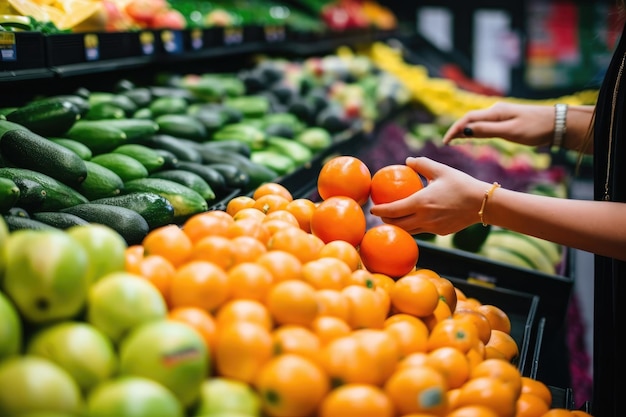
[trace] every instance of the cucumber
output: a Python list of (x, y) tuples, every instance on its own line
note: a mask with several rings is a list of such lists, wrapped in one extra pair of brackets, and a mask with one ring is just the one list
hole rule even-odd
[(193, 172), (182, 169), (174, 169), (170, 170), (161, 170), (150, 175), (150, 178), (158, 178), (173, 181), (186, 186), (197, 192), (208, 202), (213, 201), (216, 197), (215, 192), (207, 182), (199, 175)]
[(317, 152), (326, 149), (332, 145), (333, 141), (332, 137), (328, 131), (320, 127), (310, 127), (295, 136), (294, 140), (306, 146), (314, 152)]
[(126, 113), (124, 109), (113, 102), (108, 102), (105, 101), (92, 104), (88, 112), (84, 115), (83, 120), (104, 120), (121, 119), (125, 117)]
[(8, 216), (12, 216), (26, 218), (30, 218), (30, 216), (29, 212), (25, 209), (21, 207), (16, 206), (9, 209), (6, 214)]
[(146, 178), (149, 174), (145, 166), (138, 160), (132, 157), (122, 153), (109, 152), (103, 154), (97, 155), (91, 159), (91, 161), (111, 170), (119, 176), (123, 182), (125, 182), (133, 179)]
[(19, 181), (22, 179), (33, 181), (40, 184), (44, 189), (46, 194), (41, 204), (37, 206), (37, 211), (54, 211), (73, 206), (79, 204), (88, 202), (87, 198), (76, 190), (61, 182), (43, 173), (23, 168), (0, 168), (0, 177), (9, 178), (13, 180), (19, 187)]
[(78, 155), (81, 159), (86, 160), (90, 160), (93, 155), (91, 150), (85, 145), (77, 141), (71, 139), (65, 138), (58, 138), (54, 137), (49, 139), (50, 140), (72, 151)]
[(196, 149), (195, 142), (165, 134), (157, 134), (143, 140), (142, 144), (154, 149), (164, 149), (173, 153), (179, 161), (202, 162), (202, 154)]
[(89, 222), (73, 214), (56, 211), (50, 212), (41, 212), (33, 213), (31, 217), (33, 219), (57, 228), (64, 230), (77, 225), (84, 225), (89, 224)]
[(179, 168), (196, 174), (203, 178), (211, 187), (211, 188), (217, 192), (225, 191), (230, 189), (227, 185), (224, 176), (217, 170), (207, 165), (202, 164), (194, 162), (189, 162), (183, 161), (178, 164)]
[(120, 153), (131, 157), (137, 160), (147, 169), (148, 173), (152, 173), (162, 168), (165, 162), (164, 158), (152, 149), (146, 146), (138, 144), (126, 144), (117, 147), (112, 150), (113, 153)]
[(22, 125), (17, 123), (12, 122), (5, 120), (0, 120), (0, 138), (6, 133), (16, 130), (26, 130), (28, 131), (29, 129)]
[(87, 174), (87, 169), (82, 158), (74, 152), (46, 138), (28, 130), (14, 130), (5, 133), (0, 139), (0, 152), (3, 158), (17, 167), (31, 169), (48, 175), (72, 187), (76, 187), (84, 181)]
[(197, 141), (202, 141), (208, 139), (208, 133), (206, 128), (199, 120), (192, 116), (184, 114), (164, 114), (155, 119), (159, 126), (159, 133)]
[(306, 146), (294, 140), (276, 136), (271, 136), (267, 137), (268, 145), (266, 148), (267, 151), (274, 151), (290, 158), (299, 166), (303, 165), (312, 160), (313, 156), (313, 152)]
[(20, 230), (58, 230), (58, 229), (50, 225), (34, 219), (27, 217), (8, 215), (4, 215), (3, 217), (6, 224), (10, 232), (14, 232)]
[(179, 167), (179, 161), (176, 155), (170, 151), (165, 149), (157, 149), (159, 148), (153, 150), (164, 158), (164, 163), (161, 169), (175, 169)]
[(23, 208), (26, 210), (34, 210), (41, 206), (47, 195), (45, 187), (38, 182), (21, 177), (14, 177), (12, 180), (20, 190), (20, 193), (15, 205)]
[(149, 137), (157, 133), (159, 129), (158, 125), (155, 121), (146, 119), (122, 118), (123, 119), (110, 120), (106, 122), (107, 125), (118, 128), (126, 134), (128, 142), (139, 143), (144, 139)]
[(78, 191), (82, 194), (89, 200), (119, 195), (124, 187), (124, 183), (120, 176), (110, 169), (91, 161), (84, 161), (87, 167), (88, 173), (87, 177), (83, 183), (78, 187)]
[(14, 181), (10, 179), (6, 178), (0, 178), (0, 213), (4, 213), (10, 209), (10, 208), (14, 207), (20, 196), (20, 189)]
[(56, 136), (61, 135), (68, 131), (81, 116), (79, 108), (70, 101), (63, 98), (58, 98), (54, 99), (38, 100), (29, 103), (6, 115), (6, 120), (16, 123), (21, 124), (37, 134), (45, 136)]
[(81, 118), (88, 112), (90, 108), (90, 104), (88, 100), (84, 97), (78, 94), (63, 94), (59, 95), (56, 95), (36, 100), (39, 102), (51, 101), (55, 101), (62, 100), (71, 102), (78, 110)]
[(229, 188), (245, 188), (248, 184), (250, 180), (248, 173), (237, 166), (226, 163), (214, 163), (206, 165), (218, 171), (224, 177), (226, 184)]
[(128, 245), (140, 244), (149, 231), (149, 226), (145, 219), (138, 213), (128, 208), (105, 204), (85, 203), (61, 210), (62, 212), (73, 214), (91, 223), (103, 224), (118, 232), (125, 240)]
[(146, 178), (129, 181), (125, 183), (124, 192), (126, 194), (137, 192), (149, 192), (157, 194), (167, 199), (174, 208), (174, 222), (177, 223), (183, 222), (193, 215), (208, 210), (208, 206), (207, 202), (200, 194), (188, 187), (173, 181), (156, 178)]
[(250, 147), (251, 150), (262, 150), (267, 144), (267, 136), (263, 130), (250, 124), (243, 122), (226, 125), (212, 135), (212, 141), (237, 140), (246, 144)]
[(95, 200), (91, 203), (104, 204), (128, 208), (140, 214), (147, 222), (150, 230), (173, 223), (174, 217), (174, 208), (168, 200), (164, 197), (155, 193), (147, 192), (135, 192), (127, 194)]
[(127, 141), (127, 134), (122, 130), (113, 126), (109, 126), (101, 121), (78, 120), (70, 129), (65, 136), (70, 139), (77, 141), (85, 145), (91, 150), (93, 154), (98, 154), (108, 152), (121, 145)]
[(206, 150), (206, 151), (217, 150), (236, 152), (244, 156), (249, 157), (251, 153), (251, 149), (248, 144), (239, 140), (223, 140), (219, 141), (206, 141), (202, 143), (199, 147)]
[(111, 93), (105, 92), (92, 92), (88, 97), (91, 107), (97, 106), (103, 103), (108, 103), (113, 105), (123, 110), (124, 112), (124, 117), (130, 117), (138, 108), (137, 104), (127, 96), (120, 94)]
[(253, 151), (250, 158), (253, 162), (258, 163), (267, 167), (278, 173), (280, 175), (284, 175), (293, 172), (296, 168), (296, 163), (289, 157), (282, 154), (271, 151), (260, 150), (262, 151)]
[(147, 107), (151, 112), (152, 116), (155, 118), (167, 114), (185, 114), (187, 110), (188, 105), (188, 101), (186, 99), (179, 97), (160, 97), (154, 99)]
[(149, 89), (144, 87), (135, 87), (128, 90), (118, 93), (127, 97), (135, 103), (138, 107), (143, 108), (150, 105), (153, 99), (151, 93)]
[(132, 116), (132, 118), (136, 120), (141, 119), (153, 119), (154, 117), (151, 111), (148, 107), (142, 107), (137, 110)]

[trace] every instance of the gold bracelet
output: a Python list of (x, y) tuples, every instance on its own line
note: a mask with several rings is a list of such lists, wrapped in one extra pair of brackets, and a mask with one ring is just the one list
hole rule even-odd
[(498, 182), (494, 182), (491, 187), (491, 188), (485, 191), (481, 207), (478, 213), (482, 224), (484, 227), (488, 226), (484, 219), (484, 213), (488, 199), (490, 198), (496, 189), (500, 187), (500, 185)]

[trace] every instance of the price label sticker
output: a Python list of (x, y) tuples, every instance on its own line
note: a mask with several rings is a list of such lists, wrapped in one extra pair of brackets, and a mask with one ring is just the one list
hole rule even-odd
[(153, 32), (147, 31), (142, 31), (139, 35), (139, 39), (142, 51), (144, 55), (153, 55), (155, 51), (155, 38)]
[(239, 44), (243, 42), (243, 29), (239, 27), (228, 27), (224, 29), (224, 38), (223, 40), (225, 45), (230, 45)]
[(203, 33), (201, 29), (194, 29), (190, 32), (191, 42), (191, 47), (193, 50), (197, 50), (202, 49), (203, 45)]
[(0, 32), (0, 61), (17, 61), (17, 51), (15, 33), (11, 32)]
[(161, 39), (165, 52), (170, 54), (174, 54), (183, 52), (183, 39), (181, 31), (164, 30), (161, 34)]
[(86, 34), (83, 39), (85, 50), (85, 57), (87, 61), (94, 61), (99, 59), (99, 40), (97, 35), (93, 34)]

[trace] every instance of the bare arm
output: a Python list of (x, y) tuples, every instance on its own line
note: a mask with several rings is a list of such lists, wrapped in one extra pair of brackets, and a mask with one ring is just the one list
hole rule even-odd
[[(454, 138), (488, 138), (499, 137), (513, 142), (531, 146), (549, 146), (553, 140), (555, 115), (553, 106), (545, 105), (517, 104), (504, 102), (500, 102), (488, 108), (469, 112), (455, 122), (444, 135), (443, 142), (448, 145)], [(585, 141), (593, 114), (593, 106), (569, 106), (566, 122), (567, 130), (562, 146), (567, 149), (579, 150)], [(466, 128), (472, 129), (471, 136), (464, 133)], [(592, 153), (592, 148), (588, 147), (584, 153)]]
[[(485, 205), (484, 220), (491, 224), (558, 243), (563, 245), (626, 261), (626, 204), (621, 203), (563, 199), (529, 194), (498, 188)], [(448, 235), (480, 221), (479, 212), (485, 193), (493, 184), (478, 180), (458, 170), (426, 158), (408, 158), (406, 163), (428, 180), (428, 185), (423, 189), (404, 199), (391, 203), (377, 205), (371, 208), (372, 214), (380, 216), (384, 222), (397, 225), (413, 234), (425, 232)]]

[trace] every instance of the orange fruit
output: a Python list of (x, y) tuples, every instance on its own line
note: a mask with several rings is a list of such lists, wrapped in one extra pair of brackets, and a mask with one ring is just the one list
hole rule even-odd
[(227, 274), (223, 269), (212, 263), (204, 261), (191, 261), (180, 267), (176, 272), (171, 282), (170, 289), (170, 299), (172, 308), (179, 307), (196, 307), (211, 311), (217, 308), (229, 298), (230, 294), (230, 288)]
[(343, 240), (351, 244), (356, 247), (360, 244), (366, 231), (366, 219), (362, 208), (353, 198), (342, 196), (333, 196), (321, 202), (315, 209), (311, 218), (311, 233), (318, 237), (325, 243), (335, 240)]
[(439, 301), (439, 294), (435, 285), (426, 277), (408, 275), (397, 280), (390, 292), (390, 298), (392, 306), (399, 312), (410, 314), (420, 317), (424, 317), (433, 313)]
[(500, 330), (492, 329), (489, 341), (485, 344), (486, 354), (487, 357), (501, 357), (510, 362), (516, 359), (519, 355), (519, 348), (514, 338), (509, 334)]
[(299, 228), (299, 224), (298, 220), (294, 214), (290, 212), (285, 209), (279, 209), (281, 210), (276, 210), (268, 212), (262, 222), (268, 222), (272, 220), (281, 220)]
[(227, 271), (229, 285), (231, 289), (230, 294), (231, 298), (236, 299), (249, 299), (261, 301), (265, 301), (267, 294), (273, 283), (273, 276), (269, 270), (255, 262), (243, 262), (234, 266)]
[(276, 211), (286, 209), (286, 207), (291, 200), (277, 194), (268, 194), (260, 196), (257, 200), (256, 198), (253, 207), (266, 214)]
[(388, 224), (383, 224), (372, 227), (364, 234), (359, 247), (359, 253), (364, 267), (371, 272), (384, 274), (394, 278), (399, 278), (409, 273), (414, 269), (419, 256), (419, 250), (416, 240), (406, 231), (397, 226)]
[(185, 221), (182, 227), (183, 232), (187, 235), (193, 244), (194, 244), (203, 238), (211, 235), (226, 236), (228, 227), (228, 225), (234, 221), (231, 216), (216, 215), (212, 212), (208, 211), (200, 213), (194, 215)]
[(449, 389), (459, 388), (466, 382), (470, 375), (470, 365), (468, 360), (464, 353), (453, 347), (442, 347), (430, 351), (427, 355), (427, 364), (440, 372), (445, 378)]
[(448, 305), (442, 297), (440, 297), (436, 307), (432, 314), (421, 318), (422, 319), (430, 331), (432, 330), (437, 323), (448, 318), (452, 317), (451, 311)]
[(325, 244), (320, 251), (319, 256), (322, 257), (332, 257), (344, 261), (351, 271), (355, 271), (360, 267), (361, 261), (359, 253), (355, 246), (343, 240), (334, 240)]
[(431, 351), (435, 349), (447, 346), (456, 348), (465, 354), (478, 343), (478, 337), (476, 329), (473, 324), (451, 318), (447, 318), (437, 323), (433, 328), (430, 333), (428, 341), (428, 350)]
[(226, 206), (226, 211), (230, 216), (234, 216), (241, 210), (245, 208), (253, 208), (255, 201), (255, 199), (249, 196), (244, 195), (238, 196), (233, 198), (229, 200)]
[(469, 349), (466, 355), (470, 364), (470, 368), (472, 369), (478, 364), (485, 360), (485, 347), (483, 342), (479, 340), (475, 346)]
[(577, 417), (591, 417), (593, 416), (589, 413), (583, 410), (570, 410), (571, 414)]
[(260, 302), (255, 300), (241, 299), (235, 299), (226, 302), (218, 308), (215, 314), (215, 321), (218, 328), (223, 328), (233, 322), (250, 322), (259, 325), (269, 331), (273, 328), (273, 322), (270, 314), (266, 306)]
[(386, 318), (388, 314), (388, 306), (381, 292), (359, 285), (348, 285), (341, 290), (341, 294), (348, 299), (349, 310), (347, 323), (354, 329), (368, 328), (375, 329), (382, 329)]
[(522, 393), (517, 400), (516, 405), (516, 412), (515, 417), (542, 417), (545, 413), (549, 411), (550, 406), (545, 403), (541, 398), (532, 394), (526, 393)]
[(231, 378), (250, 383), (254, 381), (261, 368), (272, 356), (272, 337), (268, 330), (255, 323), (243, 321), (236, 321), (219, 328), (215, 342), (215, 353), (214, 358), (217, 371), (223, 377)]
[(391, 290), (395, 284), (395, 280), (389, 276), (385, 274), (377, 273), (372, 273), (372, 274), (376, 288), (381, 288), (390, 295)]
[(233, 247), (234, 264), (245, 262), (254, 262), (262, 255), (268, 251), (265, 244), (253, 237), (249, 236), (239, 236), (230, 239)]
[(409, 322), (418, 326), (425, 325), (422, 319), (413, 315), (402, 313), (395, 313), (388, 316), (385, 321), (384, 324), (385, 327), (398, 322)]
[(125, 259), (125, 271), (131, 272), (137, 268), (140, 262), (144, 257), (144, 247), (140, 243), (135, 245), (131, 245), (126, 248), (124, 253)]
[(146, 255), (161, 255), (177, 267), (186, 261), (192, 249), (192, 242), (188, 235), (177, 225), (172, 224), (156, 228), (150, 231), (145, 237), (142, 242), (144, 249)]
[(392, 402), (382, 389), (376, 386), (368, 384), (347, 384), (334, 389), (325, 397), (320, 406), (319, 417), (345, 417), (349, 416), (370, 417), (394, 417), (394, 410)]
[(335, 387), (350, 383), (371, 383), (379, 378), (377, 369), (370, 365), (370, 356), (363, 343), (359, 340), (351, 335), (336, 338), (323, 346), (320, 352), (320, 363), (325, 372), (330, 378), (332, 386)]
[(509, 362), (499, 359), (486, 359), (474, 366), (470, 374), (470, 378), (487, 377), (497, 378), (506, 383), (513, 392), (516, 398), (520, 395), (522, 388), (522, 376), (518, 368)]
[(278, 324), (292, 324), (306, 326), (310, 325), (317, 316), (319, 311), (316, 291), (314, 287), (307, 283), (299, 280), (287, 280), (275, 284), (269, 291), (266, 302), (269, 311), (274, 320)]
[(302, 264), (296, 256), (288, 252), (280, 250), (270, 250), (260, 255), (255, 262), (264, 267), (272, 274), (274, 283), (292, 279), (301, 279), (302, 275)]
[(552, 408), (542, 415), (542, 417), (571, 417), (576, 415), (572, 413), (572, 411), (565, 408)]
[(517, 398), (508, 385), (503, 381), (497, 378), (485, 377), (479, 377), (470, 379), (458, 389), (460, 389), (456, 402), (458, 407), (470, 405), (480, 405), (488, 407), (495, 411), (499, 417), (511, 417), (515, 416)]
[(320, 367), (309, 359), (293, 354), (283, 354), (272, 359), (263, 365), (255, 379), (254, 384), (261, 398), (262, 407), (264, 414), (270, 417), (308, 417), (316, 410), (330, 389), (329, 380)]
[(265, 218), (266, 214), (262, 211), (253, 206), (249, 207), (243, 208), (233, 215), (233, 221), (239, 221), (245, 219), (249, 219), (256, 220), (260, 222)]
[(375, 378), (367, 382), (381, 386), (392, 375), (396, 368), (400, 357), (400, 350), (395, 338), (392, 334), (381, 329), (373, 329), (365, 328), (352, 331), (351, 336), (362, 344), (369, 357), (369, 364), (375, 371)]
[(321, 257), (302, 264), (302, 274), (303, 280), (307, 282), (317, 289), (332, 289), (339, 290), (343, 288), (350, 277), (351, 271), (348, 265), (340, 259), (329, 257)]
[(481, 304), (475, 308), (478, 312), (482, 314), (486, 317), (490, 324), (491, 329), (499, 330), (507, 333), (511, 333), (511, 324), (510, 319), (506, 313), (499, 307), (494, 305), (488, 304)]
[(552, 404), (552, 393), (546, 384), (542, 382), (527, 376), (522, 376), (521, 381), (522, 384), (521, 393), (526, 393), (534, 395), (540, 398), (549, 406)]
[(274, 233), (267, 243), (268, 250), (281, 250), (292, 254), (298, 258), (302, 264), (319, 257), (319, 253), (323, 244), (316, 240), (308, 233), (296, 228), (287, 228)]
[(362, 269), (355, 269), (350, 275), (347, 279), (345, 285), (358, 285), (366, 287), (372, 289), (377, 288), (376, 279), (373, 274), (366, 270)]
[(266, 226), (262, 221), (251, 218), (246, 218), (244, 219), (237, 220), (228, 226), (227, 237), (231, 238), (242, 236), (248, 236), (254, 238), (264, 244), (267, 243), (271, 236), (270, 232)]
[(217, 331), (217, 325), (213, 316), (205, 310), (195, 307), (180, 307), (172, 309), (168, 313), (168, 319), (184, 323), (188, 325), (198, 332), (204, 341), (208, 349), (208, 352), (213, 352), (214, 350)]
[(314, 202), (308, 199), (301, 198), (299, 199), (295, 199), (288, 204), (285, 209), (294, 215), (298, 221), (299, 226), (304, 232), (310, 233), (311, 229), (310, 226), (311, 218), (316, 206)]
[(317, 316), (311, 324), (311, 328), (315, 334), (316, 334), (321, 345), (325, 345), (331, 341), (350, 334), (351, 329), (345, 321), (337, 317), (329, 316)]
[(273, 349), (274, 355), (278, 355), (287, 353), (291, 353), (303, 356), (316, 362), (318, 361), (319, 350), (321, 346), (318, 336), (311, 330), (305, 327), (296, 325), (282, 325), (273, 330), (272, 334), (273, 342)]
[(359, 205), (363, 205), (368, 201), (370, 193), (370, 188), (372, 179), (370, 170), (364, 162), (353, 156), (341, 155), (333, 158), (326, 162), (322, 167), (318, 175), (317, 184), (318, 195), (324, 200), (337, 196), (348, 197), (356, 201)]
[(278, 195), (284, 198), (289, 201), (293, 201), (293, 197), (290, 191), (283, 185), (279, 183), (271, 182), (260, 184), (253, 192), (252, 198), (257, 200), (266, 195)]
[(171, 305), (170, 296), (170, 290), (172, 281), (176, 273), (176, 270), (172, 264), (165, 258), (159, 255), (150, 255), (141, 258), (137, 263), (126, 268), (126, 272), (131, 272), (143, 277), (156, 287), (159, 291), (168, 305)]
[(426, 273), (425, 274), (425, 270), (421, 269), (411, 273), (412, 274), (420, 275), (424, 275), (428, 276), (431, 281), (435, 284), (440, 295), (449, 307), (451, 312), (455, 312), (457, 301), (457, 295), (453, 283), (449, 280), (443, 277), (439, 276), (432, 276)]
[(488, 343), (489, 339), (491, 335), (491, 326), (487, 318), (481, 313), (476, 310), (464, 309), (456, 309), (452, 315), (453, 318), (461, 320), (466, 320), (473, 323), (476, 327), (478, 334), (479, 339), (485, 344)]
[(290, 222), (285, 220), (279, 219), (266, 219), (262, 223), (271, 236), (278, 231), (288, 228), (296, 228), (299, 226), (295, 226)]
[(436, 370), (428, 366), (421, 367), (407, 367), (401, 368), (394, 372), (386, 382), (384, 386), (384, 390), (391, 399), (400, 415), (412, 413), (431, 413), (437, 415), (443, 414), (447, 409), (448, 404), (446, 392), (448, 388), (444, 377)]
[(217, 235), (207, 235), (196, 242), (192, 248), (190, 253), (189, 260), (201, 260), (211, 262), (226, 270), (235, 264), (235, 260), (234, 252), (235, 250), (232, 240), (223, 236)]
[(446, 417), (500, 417), (497, 413), (489, 407), (481, 405), (467, 405), (455, 409), (446, 415)]
[(409, 354), (400, 360), (397, 367), (398, 369), (406, 367), (421, 367), (428, 366), (427, 362), (428, 358), (428, 354), (425, 352), (414, 352)]
[(422, 189), (423, 185), (419, 175), (411, 168), (405, 165), (397, 164), (393, 164), (381, 168), (374, 173), (371, 180), (371, 187), (370, 196), (374, 204), (380, 204), (394, 201), (405, 198)]
[(428, 330), (425, 324), (418, 319), (417, 321), (402, 320), (398, 320), (394, 322), (385, 323), (384, 330), (391, 334), (398, 344), (401, 358), (416, 352), (426, 352), (427, 348), (428, 334)]
[(348, 298), (344, 296), (340, 290), (330, 289), (320, 289), (316, 291), (316, 297), (319, 309), (318, 316), (327, 316), (336, 317), (347, 322), (350, 312), (350, 306)]

